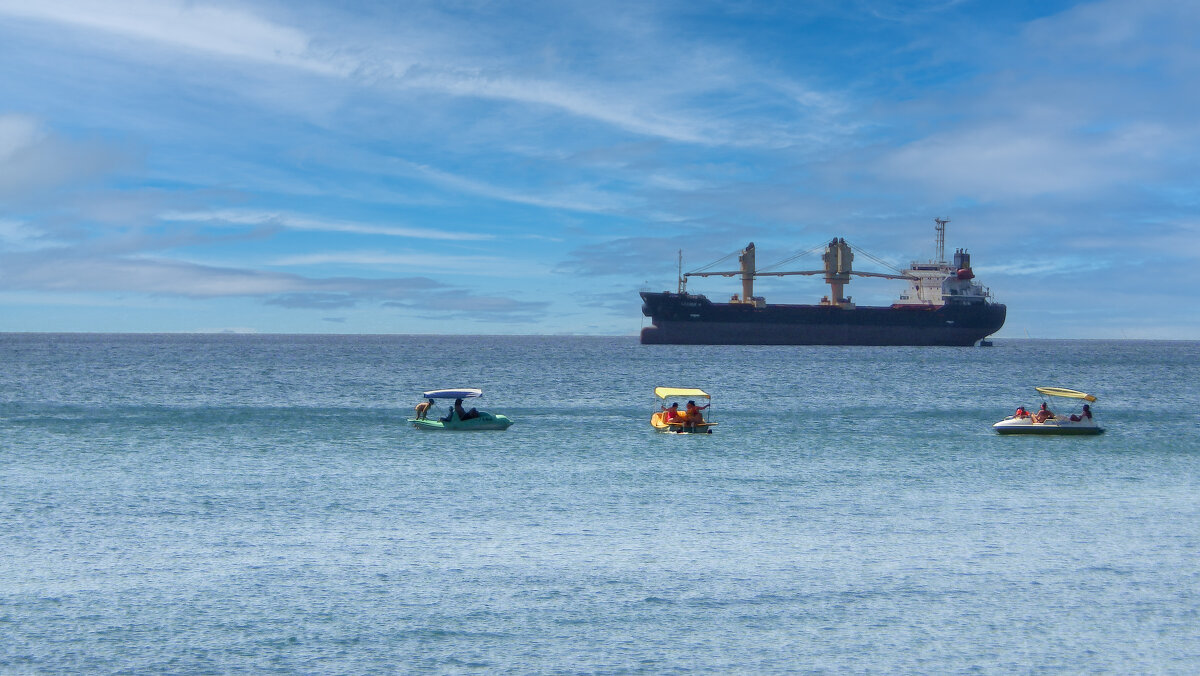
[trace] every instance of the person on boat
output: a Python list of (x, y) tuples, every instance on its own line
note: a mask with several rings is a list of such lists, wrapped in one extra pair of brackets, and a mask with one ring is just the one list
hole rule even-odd
[(1092, 413), (1089, 404), (1084, 404), (1082, 408), (1082, 415), (1072, 414), (1069, 419), (1072, 421), (1077, 422), (1085, 419), (1089, 421), (1093, 419)]
[(673, 402), (669, 407), (659, 407), (663, 412), (661, 417), (664, 423), (678, 422), (683, 418), (683, 414), (680, 413), (678, 409), (679, 405), (677, 402)]
[(1042, 423), (1049, 419), (1052, 419), (1056, 416), (1047, 408), (1047, 404), (1043, 401), (1038, 411), (1033, 416), (1033, 421), (1036, 423)]
[(454, 413), (458, 416), (459, 420), (468, 420), (479, 416), (477, 409), (473, 408), (468, 411), (465, 411), (462, 406), (462, 399), (460, 398), (455, 400), (454, 409)]
[(1029, 412), (1025, 408), (1023, 405), (1019, 405), (1012, 417), (1018, 419), (1028, 418), (1031, 417)]
[(415, 406), (416, 418), (422, 420), (427, 418), (428, 411), (434, 406), (434, 401), (431, 397), (428, 401), (419, 403)]
[(689, 400), (686, 405), (685, 418), (685, 427), (694, 430), (696, 426), (703, 423), (703, 416), (701, 411), (708, 408), (711, 404), (707, 404), (703, 406), (697, 406), (694, 400)]

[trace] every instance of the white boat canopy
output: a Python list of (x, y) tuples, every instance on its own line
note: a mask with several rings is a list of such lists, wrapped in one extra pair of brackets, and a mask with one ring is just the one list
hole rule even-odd
[(709, 394), (700, 389), (692, 388), (655, 387), (655, 395), (661, 399), (672, 398), (700, 398), (711, 399)]
[(462, 399), (473, 398), (482, 396), (482, 392), (480, 389), (466, 388), (461, 388), (457, 389), (447, 389), (427, 391), (423, 392), (423, 397), (433, 399)]
[(1078, 399), (1082, 399), (1091, 402), (1096, 402), (1095, 396), (1082, 392), (1065, 388), (1053, 387), (1035, 387), (1036, 391), (1049, 396)]

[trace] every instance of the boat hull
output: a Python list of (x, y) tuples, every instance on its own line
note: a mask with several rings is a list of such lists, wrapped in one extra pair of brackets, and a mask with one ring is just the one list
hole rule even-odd
[(718, 424), (715, 422), (701, 422), (689, 427), (682, 422), (664, 422), (663, 418), (661, 413), (654, 413), (651, 417), (651, 424), (654, 429), (660, 432), (665, 432), (681, 434), (712, 434), (713, 428)]
[(407, 422), (417, 429), (432, 431), (500, 431), (505, 430), (514, 423), (504, 415), (496, 415), (481, 412), (479, 417), (461, 420), (456, 417), (449, 421), (445, 421), (438, 419), (419, 419), (411, 418)]
[(701, 295), (642, 292), (644, 315), (651, 317), (653, 325), (641, 330), (641, 343), (647, 344), (811, 345), (922, 346), (970, 346), (1002, 328), (1006, 315), (1006, 305), (993, 303), (951, 304), (940, 306), (842, 307), (819, 305), (767, 305), (759, 307), (746, 303), (713, 303)]
[(1105, 431), (1092, 421), (1048, 420), (1043, 423), (1035, 423), (1028, 419), (1010, 419), (994, 423), (993, 428), (997, 433), (1004, 435), (1098, 435)]

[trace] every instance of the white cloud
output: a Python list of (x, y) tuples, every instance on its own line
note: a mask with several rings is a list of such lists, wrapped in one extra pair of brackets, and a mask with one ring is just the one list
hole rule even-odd
[(267, 304), (291, 309), (324, 311), (351, 308), (365, 302), (438, 316), (470, 316), (471, 311), (486, 313), (489, 321), (529, 322), (540, 319), (549, 303), (543, 301), (525, 301), (494, 295), (477, 295), (467, 291), (457, 290), (424, 277), (386, 278), (343, 277), (316, 278), (290, 274), (203, 265), (161, 258), (110, 258), (67, 256), (51, 254), (7, 258), (0, 267), (0, 286), (6, 299), (19, 298), (22, 291), (38, 291), (41, 297), (73, 297), (77, 294), (128, 293), (150, 296), (177, 296), (196, 299), (242, 297), (256, 298)]
[(432, 252), (342, 251), (282, 257), (268, 262), (272, 266), (289, 267), (323, 265), (386, 267), (401, 267), (411, 270), (461, 275), (478, 275), (512, 277), (525, 277), (537, 274), (550, 274), (550, 268), (543, 264), (534, 264), (506, 257), (486, 256), (463, 256), (445, 255)]
[(1187, 112), (1200, 95), (1192, 73), (1198, 57), (1194, 48), (1179, 50), (1180, 43), (1191, 43), (1200, 24), (1200, 9), (1187, 9), (1177, 3), (1088, 2), (1030, 24), (1017, 39), (982, 47), (980, 62), (968, 64), (975, 77), (929, 94), (930, 98), (909, 108), (926, 117), (913, 130), (934, 130), (886, 153), (879, 162), (877, 173), (886, 180), (925, 188), (937, 200), (960, 198), (999, 202), (1053, 196), (1073, 199), (1131, 194), (1143, 186), (1190, 181), (1196, 164), (1176, 151), (1200, 142), (1200, 127)]
[[(667, 114), (651, 109), (642, 101), (630, 97), (628, 91), (616, 92), (610, 91), (601, 96), (576, 91), (572, 87), (552, 81), (516, 78), (509, 76), (491, 76), (475, 73), (461, 73), (442, 72), (434, 74), (418, 74), (405, 77), (398, 82), (407, 87), (432, 89), (446, 94), (515, 101), (527, 104), (548, 106), (577, 116), (602, 122), (633, 133), (686, 143), (717, 144), (729, 142), (729, 134), (724, 130), (675, 114)], [(589, 89), (596, 90), (597, 84), (591, 84)]]
[(20, 256), (7, 256), (0, 270), (0, 287), (10, 290), (38, 290), (58, 292), (123, 292), (174, 295), (198, 298), (207, 297), (264, 296), (307, 293), (346, 294), (392, 299), (443, 286), (429, 279), (420, 277), (374, 279), (355, 277), (315, 278), (277, 272), (205, 265), (163, 258), (83, 256), (58, 250)]
[(1014, 125), (991, 125), (934, 135), (906, 145), (882, 160), (881, 169), (891, 180), (920, 183), (946, 199), (964, 195), (988, 201), (1012, 197), (1024, 198), (1054, 193), (1088, 191), (1128, 179), (1137, 169), (1122, 159), (1132, 152), (1146, 152), (1146, 147), (1131, 148), (1125, 133), (1089, 140), (1064, 133)]
[(70, 142), (51, 134), (34, 117), (11, 114), (0, 114), (0, 198), (23, 199), (32, 194), (111, 171), (123, 162), (120, 154), (109, 148), (94, 144), (86, 144)]
[(443, 187), (503, 201), (541, 207), (599, 213), (612, 213), (629, 207), (632, 201), (625, 195), (613, 194), (583, 186), (579, 186), (547, 195), (532, 194), (530, 190), (515, 190), (500, 187), (440, 170), (426, 165), (397, 161), (397, 165), (408, 167), (410, 173), (421, 176)]
[(44, 139), (46, 134), (34, 119), (28, 116), (7, 114), (9, 115), (0, 115), (0, 163), (10, 162), (15, 155), (20, 151), (31, 146)]
[(1111, 269), (1111, 262), (1105, 259), (1088, 260), (1075, 257), (1061, 257), (1052, 259), (1036, 260), (1019, 260), (1004, 264), (977, 266), (973, 267), (981, 278), (991, 278), (1002, 275), (1043, 277), (1050, 276), (1074, 276)]
[[(354, 82), (362, 86), (431, 91), (450, 96), (497, 100), (549, 108), (635, 134), (687, 144), (775, 147), (823, 136), (810, 125), (799, 136), (790, 131), (795, 125), (766, 124), (763, 119), (739, 122), (739, 116), (688, 113), (686, 103), (696, 97), (736, 101), (743, 96), (772, 98), (793, 107), (797, 119), (811, 115), (831, 131), (845, 124), (832, 124), (834, 113), (843, 107), (832, 95), (808, 88), (783, 75), (769, 75), (735, 55), (723, 53), (711, 47), (687, 44), (663, 44), (665, 37), (650, 31), (628, 47), (643, 52), (640, 62), (656, 62), (659, 66), (616, 81), (572, 74), (544, 75), (523, 72), (530, 64), (510, 55), (511, 38), (503, 39), (502, 28), (494, 37), (492, 50), (505, 49), (505, 53), (474, 51), (465, 47), (481, 41), (477, 23), (436, 27), (443, 32), (431, 37), (426, 28), (415, 23), (396, 29), (401, 36), (420, 41), (402, 56), (378, 34), (364, 40), (363, 33), (338, 33), (339, 27), (324, 25), (314, 31), (285, 25), (241, 8), (180, 0), (59, 0), (55, 2), (0, 1), (0, 16), (51, 23), (151, 42), (161, 46), (219, 58), (278, 66)], [(127, 50), (126, 57), (139, 58), (137, 51)]]
[(0, 218), (0, 243), (4, 250), (12, 252), (19, 251), (34, 251), (59, 245), (59, 241), (48, 238), (45, 232), (36, 227), (22, 221)]
[(477, 241), (494, 239), (492, 235), (486, 234), (407, 227), (315, 219), (295, 214), (271, 211), (239, 210), (214, 210), (194, 212), (167, 212), (160, 215), (161, 220), (171, 222), (182, 222), (263, 226), (273, 226), (292, 230), (347, 233), (421, 239), (459, 241)]
[(0, 0), (0, 13), (13, 17), (53, 22), (162, 44), (181, 49), (192, 50), (217, 56), (256, 61), (301, 69), (325, 75), (346, 75), (352, 66), (310, 53), (310, 40), (303, 32), (271, 22), (249, 12), (208, 3), (186, 2), (178, 0), (56, 0), (52, 2), (30, 2), (23, 0)]

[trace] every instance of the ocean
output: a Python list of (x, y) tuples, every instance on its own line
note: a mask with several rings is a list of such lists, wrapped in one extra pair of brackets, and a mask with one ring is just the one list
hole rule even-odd
[[(516, 337), (0, 334), (0, 673), (510, 673), (514, 674), (1033, 673), (1195, 674), (1200, 665), (1200, 342), (998, 340), (993, 348), (641, 346), (633, 337)], [(1102, 437), (1002, 438), (989, 427), (1020, 405), (1040, 405), (1035, 384), (1093, 392)], [(504, 432), (421, 432), (404, 424), (424, 389), (479, 386), (486, 394), (471, 404), (516, 421)], [(657, 385), (701, 387), (713, 395), (713, 435), (656, 434), (648, 423)]]

